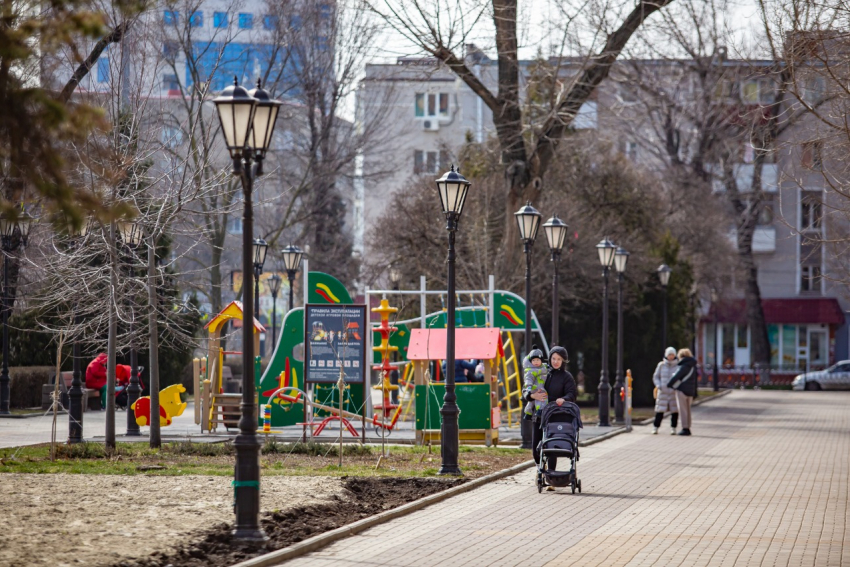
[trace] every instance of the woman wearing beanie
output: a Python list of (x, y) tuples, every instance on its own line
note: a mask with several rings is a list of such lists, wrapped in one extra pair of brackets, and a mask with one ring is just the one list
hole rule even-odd
[[(561, 405), (566, 402), (575, 402), (577, 397), (577, 387), (573, 376), (567, 371), (566, 366), (569, 360), (566, 348), (559, 346), (553, 346), (549, 352), (549, 368), (542, 386), (538, 385), (532, 388), (527, 389), (524, 399), (528, 402), (541, 402), (536, 409), (532, 418), (533, 425), (532, 438), (532, 449), (535, 462), (539, 463), (540, 456), (538, 446), (542, 438), (542, 423), (540, 419), (542, 408), (547, 403), (555, 403)], [(556, 469), (557, 459), (551, 456), (548, 461), (552, 471)]]
[(664, 413), (668, 411), (672, 412), (671, 419), (671, 434), (676, 434), (676, 429), (678, 418), (678, 409), (676, 399), (675, 390), (668, 387), (668, 383), (675, 373), (678, 368), (678, 361), (676, 355), (676, 350), (672, 347), (668, 347), (665, 351), (665, 358), (657, 366), (653, 376), (653, 380), (655, 387), (655, 416), (652, 433), (657, 434), (663, 419)]

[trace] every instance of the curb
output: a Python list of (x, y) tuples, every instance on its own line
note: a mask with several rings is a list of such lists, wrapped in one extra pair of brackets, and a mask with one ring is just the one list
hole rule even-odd
[[(719, 399), (729, 394), (733, 391), (731, 389), (727, 389), (722, 391), (717, 394), (707, 398), (698, 399), (697, 401), (693, 402), (691, 407), (695, 407), (708, 402)], [(648, 425), (653, 423), (654, 418), (648, 418), (636, 424), (638, 425)], [(665, 417), (670, 414), (665, 412)]]
[(531, 460), (426, 497), (419, 499), (399, 507), (310, 538), (296, 544), (237, 564), (231, 567), (270, 567), (321, 548), (335, 541), (358, 533), (374, 526), (379, 525), (462, 493), (467, 492), (483, 485), (512, 475), (535, 466), (535, 461)]

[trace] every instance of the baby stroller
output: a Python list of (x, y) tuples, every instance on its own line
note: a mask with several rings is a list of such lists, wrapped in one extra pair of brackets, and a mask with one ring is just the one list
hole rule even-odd
[[(580, 409), (575, 403), (567, 402), (560, 406), (555, 403), (548, 404), (544, 407), (540, 416), (543, 437), (540, 443), (540, 456), (537, 473), (537, 481), (538, 493), (542, 492), (545, 486), (562, 487), (570, 486), (573, 494), (578, 490), (581, 494), (581, 482), (577, 477), (577, 463), (579, 459), (578, 443), (579, 439), (579, 431), (583, 426), (581, 419)], [(561, 471), (549, 470), (549, 461), (550, 457), (570, 458), (570, 471)]]

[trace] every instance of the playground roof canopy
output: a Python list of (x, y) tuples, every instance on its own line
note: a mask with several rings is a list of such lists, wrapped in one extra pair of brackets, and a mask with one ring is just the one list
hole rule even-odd
[[(462, 328), (455, 330), (455, 359), (474, 359), (491, 360), (504, 353), (499, 328)], [(446, 356), (447, 329), (412, 329), (407, 355), (408, 360), (444, 360)]]
[[(243, 320), (243, 307), (241, 302), (237, 301), (233, 301), (228, 305), (217, 315), (208, 322), (204, 327), (211, 333), (218, 331), (221, 326), (227, 321), (232, 319)], [(257, 319), (252, 317), (255, 331), (260, 333), (265, 332), (265, 328)]]

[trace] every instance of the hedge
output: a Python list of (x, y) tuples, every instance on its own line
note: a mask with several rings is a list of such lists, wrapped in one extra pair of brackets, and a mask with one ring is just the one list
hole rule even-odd
[(42, 385), (48, 384), (51, 374), (55, 371), (55, 367), (47, 366), (32, 366), (28, 367), (9, 367), (10, 381), (10, 405), (14, 408), (27, 408), (40, 407), (42, 402)]

